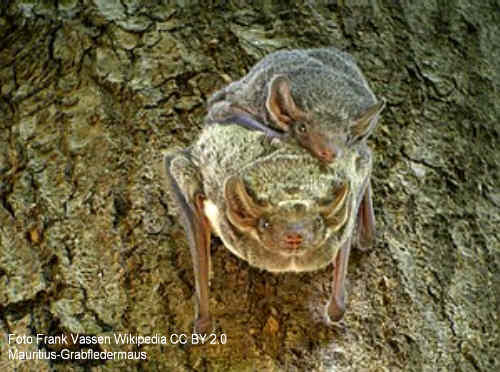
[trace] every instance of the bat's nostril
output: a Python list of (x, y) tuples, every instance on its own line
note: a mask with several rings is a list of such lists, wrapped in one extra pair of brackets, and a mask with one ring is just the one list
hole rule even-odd
[(298, 248), (302, 243), (303, 239), (301, 235), (298, 233), (286, 233), (284, 237), (284, 241), (287, 247), (294, 249)]
[(302, 236), (298, 233), (288, 233), (285, 235), (285, 239), (290, 240), (302, 240)]
[(331, 162), (334, 160), (335, 160), (336, 155), (335, 152), (325, 149), (319, 152), (319, 156), (321, 159), (322, 160), (327, 162)]

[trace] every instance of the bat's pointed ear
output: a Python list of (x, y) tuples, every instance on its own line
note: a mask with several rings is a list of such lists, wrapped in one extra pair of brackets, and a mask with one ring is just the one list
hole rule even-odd
[(333, 230), (331, 231), (336, 231), (340, 229), (347, 221), (349, 212), (350, 211), (348, 199), (349, 193), (349, 184), (345, 183), (336, 188), (333, 192), (333, 198), (329, 201), (321, 205), (321, 212), (325, 218), (327, 226)]
[(291, 85), (289, 79), (283, 75), (275, 75), (271, 80), (268, 87), (268, 93), (266, 103), (267, 110), (272, 120), (283, 130), (288, 131), (291, 122), (304, 116), (303, 112), (297, 107), (293, 98), (291, 91)]
[(350, 125), (350, 135), (352, 139), (352, 143), (358, 142), (368, 137), (372, 133), (376, 126), (378, 121), (378, 117), (381, 111), (385, 108), (386, 102), (383, 98), (379, 102), (369, 107), (365, 110), (357, 117), (353, 119)]
[(227, 217), (232, 224), (238, 228), (244, 231), (250, 230), (256, 226), (258, 219), (266, 209), (265, 206), (259, 204), (248, 194), (245, 186), (241, 178), (236, 176), (232, 176), (226, 181), (224, 187), (224, 194), (227, 207)]

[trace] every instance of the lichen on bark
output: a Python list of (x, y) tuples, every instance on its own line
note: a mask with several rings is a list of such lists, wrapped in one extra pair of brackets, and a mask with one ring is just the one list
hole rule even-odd
[[(498, 1), (381, 1), (284, 3), (276, 2), (248, 3), (180, 1), (43, 1), (11, 0), (0, 4), (0, 319), (2, 364), (9, 370), (104, 371), (125, 370), (217, 370), (494, 371), (500, 369), (499, 319), (500, 277), (500, 171), (499, 130), (500, 112), (500, 16)], [(219, 332), (227, 334), (227, 344), (187, 347), (179, 345), (106, 345), (95, 350), (146, 351), (148, 360), (68, 361), (8, 360), (7, 334), (62, 334), (111, 335), (118, 332), (145, 335), (191, 333), (193, 310), (193, 276), (186, 239), (165, 193), (158, 165), (164, 150), (187, 146), (201, 130), (205, 101), (212, 92), (241, 77), (261, 56), (279, 49), (332, 45), (352, 53), (378, 95), (389, 102), (370, 144), (375, 153), (373, 184), (378, 233), (376, 247), (368, 253), (353, 252), (348, 275), (348, 309), (342, 326), (327, 326), (322, 313), (330, 288), (331, 267), (316, 273), (275, 275), (253, 269), (213, 241), (213, 271), (211, 304)], [(84, 350), (84, 345), (18, 345), (18, 350)]]

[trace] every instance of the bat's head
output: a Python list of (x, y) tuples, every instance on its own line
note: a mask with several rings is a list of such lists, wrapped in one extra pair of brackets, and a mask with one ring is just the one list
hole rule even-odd
[(385, 106), (386, 101), (382, 100), (363, 109), (353, 117), (341, 118), (337, 111), (343, 111), (335, 108), (335, 103), (329, 104), (328, 100), (322, 102), (321, 97), (312, 100), (316, 102), (309, 110), (300, 109), (294, 98), (288, 78), (283, 75), (276, 75), (269, 84), (266, 108), (271, 120), (279, 127), (286, 132), (301, 146), (307, 149), (314, 156), (323, 162), (330, 163), (341, 157), (348, 147), (367, 138), (373, 131), (376, 126), (379, 114)]
[[(228, 179), (225, 184), (226, 217), (232, 225), (249, 239), (255, 241), (259, 247), (261, 257), (255, 258), (261, 262), (257, 265), (273, 271), (313, 269), (324, 265), (331, 261), (333, 254), (325, 243), (331, 234), (338, 231), (344, 227), (348, 220), (350, 208), (349, 197), (349, 188), (347, 184), (339, 185), (331, 190), (331, 195), (326, 199), (318, 203), (309, 201), (297, 200), (286, 200), (275, 204), (259, 202), (249, 194), (242, 179), (238, 175)], [(286, 267), (293, 261), (303, 263), (303, 267)], [(323, 261), (313, 263), (314, 259)], [(320, 254), (321, 249), (326, 251)]]

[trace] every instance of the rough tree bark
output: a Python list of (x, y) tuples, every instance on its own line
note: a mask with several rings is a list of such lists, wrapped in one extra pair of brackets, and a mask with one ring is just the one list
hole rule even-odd
[[(31, 371), (202, 370), (499, 371), (500, 161), (499, 139), (500, 101), (500, 2), (493, 0), (354, 1), (256, 2), (241, 8), (238, 1), (213, 1), (203, 5), (187, 1), (94, 0), (6, 1), (0, 4), (0, 348), (3, 370)], [(191, 334), (193, 281), (188, 249), (181, 226), (171, 213), (157, 166), (163, 150), (189, 144), (200, 130), (206, 96), (231, 81), (240, 78), (260, 57), (276, 49), (333, 45), (354, 54), (376, 93), (389, 101), (371, 144), (376, 153), (373, 184), (378, 233), (376, 249), (366, 254), (355, 252), (349, 266), (348, 309), (342, 326), (330, 327), (324, 323), (323, 310), (329, 292), (331, 268), (316, 273), (275, 275), (250, 268), (214, 241), (211, 304), (220, 334), (227, 334), (227, 343), (194, 347), (174, 345), (92, 345), (93, 350), (146, 351), (148, 360), (77, 361), (73, 360), (8, 360), (9, 351), (87, 350), (87, 345), (9, 344), (7, 335), (60, 334), (111, 335), (118, 332), (145, 335)]]

